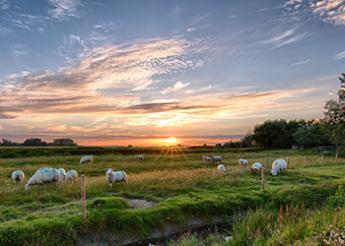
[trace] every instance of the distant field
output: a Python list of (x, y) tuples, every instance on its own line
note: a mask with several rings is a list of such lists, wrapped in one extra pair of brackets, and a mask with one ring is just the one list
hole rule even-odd
[[(231, 226), (233, 217), (247, 211), (269, 205), (277, 209), (281, 204), (300, 205), (313, 209), (323, 206), (326, 199), (334, 193), (340, 184), (344, 183), (345, 159), (339, 159), (337, 164), (333, 156), (321, 157), (313, 152), (283, 151), (246, 151), (229, 152), (224, 150), (220, 152), (229, 171), (226, 175), (217, 173), (214, 165), (205, 165), (201, 159), (201, 153), (196, 153), (191, 150), (181, 150), (177, 153), (172, 148), (148, 150), (136, 149), (132, 152), (112, 153), (96, 155), (94, 163), (82, 167), (78, 166), (81, 155), (61, 155), (44, 156), (19, 158), (0, 158), (0, 245), (62, 245), (74, 245), (78, 243), (88, 244), (94, 240), (103, 240), (109, 243), (114, 239), (109, 233), (115, 233), (121, 237), (130, 237), (147, 238), (153, 230), (159, 228), (163, 229), (166, 224), (183, 224), (192, 218), (200, 218), (211, 223), (215, 217), (220, 217)], [(44, 166), (59, 167), (76, 170), (86, 175), (88, 222), (83, 224), (81, 213), (80, 181), (72, 184), (52, 184), (34, 187), (30, 192), (24, 192), (24, 184), (15, 184), (11, 182), (10, 175), (13, 170), (20, 169), (24, 171), (28, 180), (37, 169)], [(238, 165), (238, 158), (247, 158), (250, 162), (259, 161), (270, 167), (273, 159), (289, 157), (289, 170), (280, 177), (269, 176), (269, 167), (265, 171), (266, 187), (265, 192), (260, 191), (259, 176), (253, 175)], [(110, 189), (105, 180), (105, 170), (110, 167), (128, 172), (129, 178), (129, 185), (117, 184)], [(128, 202), (129, 198), (145, 199), (156, 204), (153, 208), (133, 209)], [(145, 156), (145, 162), (136, 162), (133, 157), (134, 153), (149, 152)], [(84, 149), (82, 154), (93, 154), (93, 148)], [(37, 149), (43, 153), (46, 149)]]

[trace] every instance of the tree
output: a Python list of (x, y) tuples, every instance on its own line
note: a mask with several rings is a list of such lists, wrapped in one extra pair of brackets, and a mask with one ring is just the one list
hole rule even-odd
[(295, 140), (298, 145), (306, 148), (311, 147), (326, 145), (330, 145), (330, 142), (328, 137), (323, 131), (320, 123), (312, 122), (312, 123), (299, 127), (297, 131), (293, 134), (293, 136)]
[(28, 138), (30, 139), (26, 139), (23, 144), (25, 146), (46, 146), (47, 144), (47, 143), (43, 141), (39, 138)]
[(267, 120), (263, 124), (255, 126), (254, 130), (253, 139), (257, 144), (263, 147), (268, 149), (273, 148), (289, 148), (296, 143), (293, 137), (293, 135), (297, 130), (300, 126), (307, 124), (303, 119), (298, 121), (294, 120), (288, 122), (285, 120)]
[(249, 133), (245, 135), (240, 141), (241, 147), (247, 148), (252, 147), (254, 141), (253, 136), (251, 133)]
[(325, 114), (324, 121), (326, 125), (326, 130), (329, 135), (332, 142), (336, 147), (338, 152), (341, 152), (345, 150), (345, 73), (342, 73), (339, 78), (340, 82), (340, 88), (337, 94), (337, 98), (327, 101), (325, 107), (326, 111), (323, 113)]
[(54, 139), (52, 145), (57, 146), (74, 146), (78, 145), (73, 141), (75, 140), (68, 138), (61, 138), (59, 139)]
[(6, 139), (3, 138), (0, 142), (0, 146), (14, 146), (18, 145), (18, 144), (10, 140)]

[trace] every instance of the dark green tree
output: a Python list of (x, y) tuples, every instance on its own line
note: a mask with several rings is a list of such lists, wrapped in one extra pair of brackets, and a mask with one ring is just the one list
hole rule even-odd
[(295, 138), (294, 140), (293, 135), (299, 127), (307, 123), (303, 120), (295, 121), (297, 120), (287, 121), (282, 119), (280, 120), (269, 120), (260, 125), (255, 126), (253, 136), (253, 140), (259, 145), (263, 147), (268, 149), (273, 148), (289, 148), (296, 143)]
[(52, 145), (57, 146), (74, 146), (78, 145), (73, 141), (75, 140), (68, 138), (60, 138), (58, 139), (54, 139)]
[(337, 147), (337, 152), (341, 152), (345, 150), (345, 73), (342, 73), (341, 77), (339, 77), (340, 83), (340, 88), (337, 95), (337, 99), (332, 99), (327, 102), (325, 106), (326, 111), (324, 113), (325, 115), (324, 120), (326, 127), (327, 133), (328, 133), (333, 144)]
[(26, 139), (23, 144), (23, 146), (46, 146), (47, 144), (47, 143), (43, 141), (39, 138), (28, 138), (30, 139)]
[(329, 145), (331, 144), (328, 137), (322, 129), (321, 124), (319, 123), (314, 122), (309, 124), (299, 127), (297, 131), (293, 134), (293, 136), (296, 142), (299, 146), (307, 148), (309, 147), (324, 146)]

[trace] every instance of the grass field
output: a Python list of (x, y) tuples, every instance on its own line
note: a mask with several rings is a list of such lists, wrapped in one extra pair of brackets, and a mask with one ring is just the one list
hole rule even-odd
[[(205, 165), (200, 158), (202, 154), (191, 151), (175, 151), (166, 149), (160, 153), (146, 154), (144, 163), (135, 161), (133, 155), (111, 154), (95, 156), (95, 162), (80, 168), (79, 163), (80, 156), (66, 155), (0, 159), (0, 245), (72, 245), (78, 244), (81, 238), (87, 238), (90, 233), (104, 236), (109, 232), (126, 237), (133, 235), (145, 239), (154, 228), (162, 228), (167, 224), (182, 224), (192, 218), (200, 218), (211, 223), (213, 217), (220, 217), (227, 221), (234, 238), (228, 245), (265, 245), (269, 244), (276, 245), (306, 240), (318, 242), (319, 238), (313, 234), (322, 234), (332, 223), (337, 228), (345, 225), (345, 215), (340, 186), (345, 183), (345, 160), (340, 158), (336, 164), (334, 157), (326, 156), (322, 159), (315, 152), (281, 151), (222, 152), (228, 171), (225, 175), (217, 173), (214, 165)], [(80, 194), (80, 181), (69, 184), (51, 184), (33, 187), (31, 191), (25, 192), (23, 183), (15, 184), (10, 179), (11, 172), (16, 169), (24, 170), (27, 180), (41, 166), (59, 167), (77, 170), (79, 174), (85, 174), (86, 178), (88, 221), (83, 223)], [(289, 170), (278, 178), (270, 176), (268, 167), (265, 174), (265, 192), (260, 191), (260, 177), (252, 174), (238, 165), (238, 158), (247, 158), (250, 162), (259, 161), (270, 166), (274, 158), (289, 158)], [(126, 171), (129, 176), (129, 184), (116, 184), (110, 189), (105, 180), (105, 170), (110, 167)], [(169, 243), (173, 245), (199, 245), (203, 243), (209, 245), (222, 245), (226, 243), (213, 234), (213, 239), (199, 239), (193, 236)], [(127, 203), (129, 198), (141, 198), (155, 203), (155, 207), (134, 209)], [(281, 205), (290, 207), (292, 214), (279, 223), (279, 210)], [(333, 217), (341, 218), (335, 222)]]

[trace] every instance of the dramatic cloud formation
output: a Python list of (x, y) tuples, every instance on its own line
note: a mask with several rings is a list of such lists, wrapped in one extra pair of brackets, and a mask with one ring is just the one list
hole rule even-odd
[[(190, 48), (190, 44), (186, 40), (172, 39), (155, 39), (142, 41), (122, 46), (113, 46), (96, 48), (85, 54), (77, 64), (54, 71), (48, 71), (30, 74), (25, 73), (10, 76), (2, 82), (0, 105), (7, 105), (8, 113), (14, 115), (20, 112), (52, 112), (57, 110), (61, 112), (89, 112), (116, 111), (124, 107), (125, 108), (140, 102), (140, 97), (133, 95), (129, 92), (138, 92), (146, 89), (155, 82), (154, 77), (161, 75), (172, 73), (178, 70), (199, 66), (192, 60), (187, 59), (185, 55)], [(106, 95), (105, 90), (121, 89), (125, 91), (122, 95)], [(185, 86), (178, 83), (173, 91), (177, 91)], [(21, 55), (20, 50), (15, 50), (15, 55)], [(73, 36), (69, 37), (80, 42), (78, 37)]]

